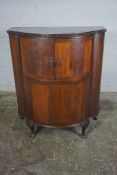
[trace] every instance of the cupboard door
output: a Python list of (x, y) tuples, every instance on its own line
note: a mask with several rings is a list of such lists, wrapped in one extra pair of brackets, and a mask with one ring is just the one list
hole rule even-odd
[(85, 36), (81, 36), (77, 38), (67, 39), (56, 39), (55, 42), (55, 60), (59, 60), (60, 64), (56, 66), (55, 72), (56, 76), (56, 79), (73, 78), (74, 78), (83, 74), (89, 74), (91, 71), (92, 52), (93, 44), (93, 38), (92, 36), (88, 36), (84, 37)]
[(87, 78), (80, 81), (74, 82), (64, 83), (66, 82), (58, 83), (42, 84), (40, 83), (32, 82), (32, 103), (33, 117), (33, 121), (34, 121), (42, 125), (57, 126), (64, 126), (73, 125), (83, 121), (87, 117), (88, 113), (88, 106), (89, 94), (90, 80), (91, 79)]
[(76, 78), (78, 74), (79, 75), (84, 74), (89, 74), (91, 71), (92, 61), (93, 45), (93, 38), (92, 36), (89, 36), (85, 37), (80, 37), (76, 39), (72, 39), (71, 42), (71, 58), (72, 56), (71, 63), (72, 66), (71, 67), (73, 73)]
[(56, 79), (72, 78), (73, 77), (73, 73), (71, 69), (71, 44), (70, 39), (56, 39), (55, 42), (55, 60), (59, 60), (60, 64), (56, 66), (55, 71)]
[(51, 98), (51, 103), (50, 101), (49, 109), (50, 123), (54, 125), (54, 126), (58, 125), (59, 126), (67, 126), (76, 124), (82, 122), (87, 116), (87, 111), (89, 87), (89, 79), (85, 79), (78, 82), (72, 83), (74, 82), (64, 84), (54, 85), (54, 84), (50, 86), (50, 90), (49, 94)]
[(54, 41), (55, 40), (51, 39), (36, 37), (20, 37), (20, 45), (21, 53), (22, 67), (23, 73), (24, 75), (34, 79), (55, 79), (54, 70), (49, 64), (49, 62), (51, 58), (54, 59)]

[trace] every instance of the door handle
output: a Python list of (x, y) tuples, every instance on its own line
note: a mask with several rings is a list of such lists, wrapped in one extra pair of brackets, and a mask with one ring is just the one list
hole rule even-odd
[(55, 61), (54, 65), (55, 63), (55, 67), (60, 66), (61, 68), (61, 60), (58, 58), (56, 58)]
[(61, 60), (59, 58), (53, 59), (55, 58), (51, 57), (48, 59), (48, 67), (53, 68), (59, 66), (61, 66)]
[(48, 67), (52, 68), (53, 66), (54, 68), (54, 58), (52, 57), (51, 56), (48, 60)]

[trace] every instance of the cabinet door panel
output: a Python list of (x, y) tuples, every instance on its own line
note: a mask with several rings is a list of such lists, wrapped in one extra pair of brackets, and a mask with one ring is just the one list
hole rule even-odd
[(60, 65), (57, 66), (55, 70), (56, 74), (56, 78), (58, 79), (65, 78), (69, 78), (73, 77), (73, 73), (71, 69), (71, 43), (69, 39), (56, 39), (55, 42), (55, 59), (59, 59), (60, 61)]
[(76, 76), (80, 74), (83, 74), (91, 72), (91, 64), (92, 60), (93, 44), (93, 37), (91, 36), (87, 36), (89, 37), (80, 37), (77, 39), (72, 39), (71, 42), (71, 48), (72, 64), (71, 62), (72, 66), (72, 70), (74, 74), (74, 76)]
[(54, 53), (54, 40), (52, 39), (41, 38), (35, 37), (28, 38), (24, 37), (20, 37), (20, 42), (21, 54), (22, 64), (23, 74), (29, 77), (36, 79), (55, 79), (54, 73), (54, 69), (48, 66), (48, 61), (50, 57), (53, 57)]
[(92, 36), (88, 36), (84, 37), (85, 36), (81, 36), (77, 38), (67, 39), (56, 39), (55, 42), (55, 59), (60, 59), (61, 64), (57, 66), (56, 67), (55, 71), (56, 75), (56, 79), (72, 78), (75, 77), (79, 76), (83, 74), (87, 74), (91, 72), (92, 51), (93, 43), (93, 38)]
[(64, 126), (73, 125), (85, 120), (88, 114), (88, 104), (89, 96), (88, 98), (89, 91), (89, 87), (90, 83), (89, 78), (76, 82), (66, 83), (65, 82), (61, 83), (54, 83), (46, 84), (32, 83), (32, 96), (33, 120), (38, 123), (42, 125), (59, 126)]
[(51, 121), (52, 124), (54, 125), (58, 124), (59, 125), (72, 125), (76, 123), (78, 123), (84, 120), (87, 114), (86, 109), (85, 100), (87, 100), (86, 94), (88, 89), (87, 90), (87, 85), (84, 81), (80, 81), (80, 82), (63, 85), (64, 84), (58, 85), (52, 85), (50, 88), (51, 103), (50, 104), (49, 113)]

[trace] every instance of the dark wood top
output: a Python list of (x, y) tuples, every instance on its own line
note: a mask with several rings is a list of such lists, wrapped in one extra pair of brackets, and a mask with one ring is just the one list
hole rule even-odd
[(13, 27), (8, 30), (7, 29), (7, 33), (11, 34), (26, 35), (35, 36), (33, 35), (44, 37), (67, 37), (72, 36), (83, 35), (92, 34), (100, 32), (104, 32), (107, 30), (103, 27), (99, 26), (80, 26), (78, 27)]

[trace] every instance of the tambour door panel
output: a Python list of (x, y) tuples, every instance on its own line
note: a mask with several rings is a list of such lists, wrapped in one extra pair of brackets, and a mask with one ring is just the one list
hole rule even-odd
[(75, 76), (77, 76), (79, 74), (83, 74), (87, 73), (86, 74), (91, 72), (92, 61), (93, 45), (93, 38), (92, 36), (89, 36), (85, 37), (80, 37), (76, 39), (72, 39), (71, 42), (71, 48), (72, 64), (71, 62), (72, 66), (72, 71), (73, 71)]
[(91, 72), (92, 53), (93, 45), (93, 36), (80, 36), (80, 37), (68, 39), (56, 39), (55, 42), (55, 59), (59, 59), (60, 61), (60, 65), (56, 66), (56, 70), (55, 68), (56, 74), (56, 79), (60, 79), (76, 77), (81, 75), (82, 74), (87, 74)]
[(36, 37), (20, 37), (20, 42), (21, 56), (22, 64), (23, 74), (31, 78), (38, 79), (53, 79), (55, 78), (54, 73), (54, 69), (48, 66), (48, 61), (50, 57), (54, 56), (54, 41), (55, 40), (51, 39)]
[(57, 66), (56, 67), (55, 71), (56, 79), (67, 78), (71, 78), (73, 77), (73, 73), (71, 69), (71, 59), (72, 61), (71, 54), (71, 41), (68, 39), (56, 39), (55, 42), (55, 59), (58, 60), (59, 58), (60, 64)]
[(80, 122), (84, 120), (87, 116), (87, 110), (89, 87), (90, 82), (88, 77), (88, 79), (82, 80), (78, 82), (74, 82), (64, 83), (66, 82), (60, 83), (54, 83), (46, 84), (32, 83), (32, 96), (33, 120), (38, 123), (43, 125), (58, 126), (63, 126), (72, 125)]

